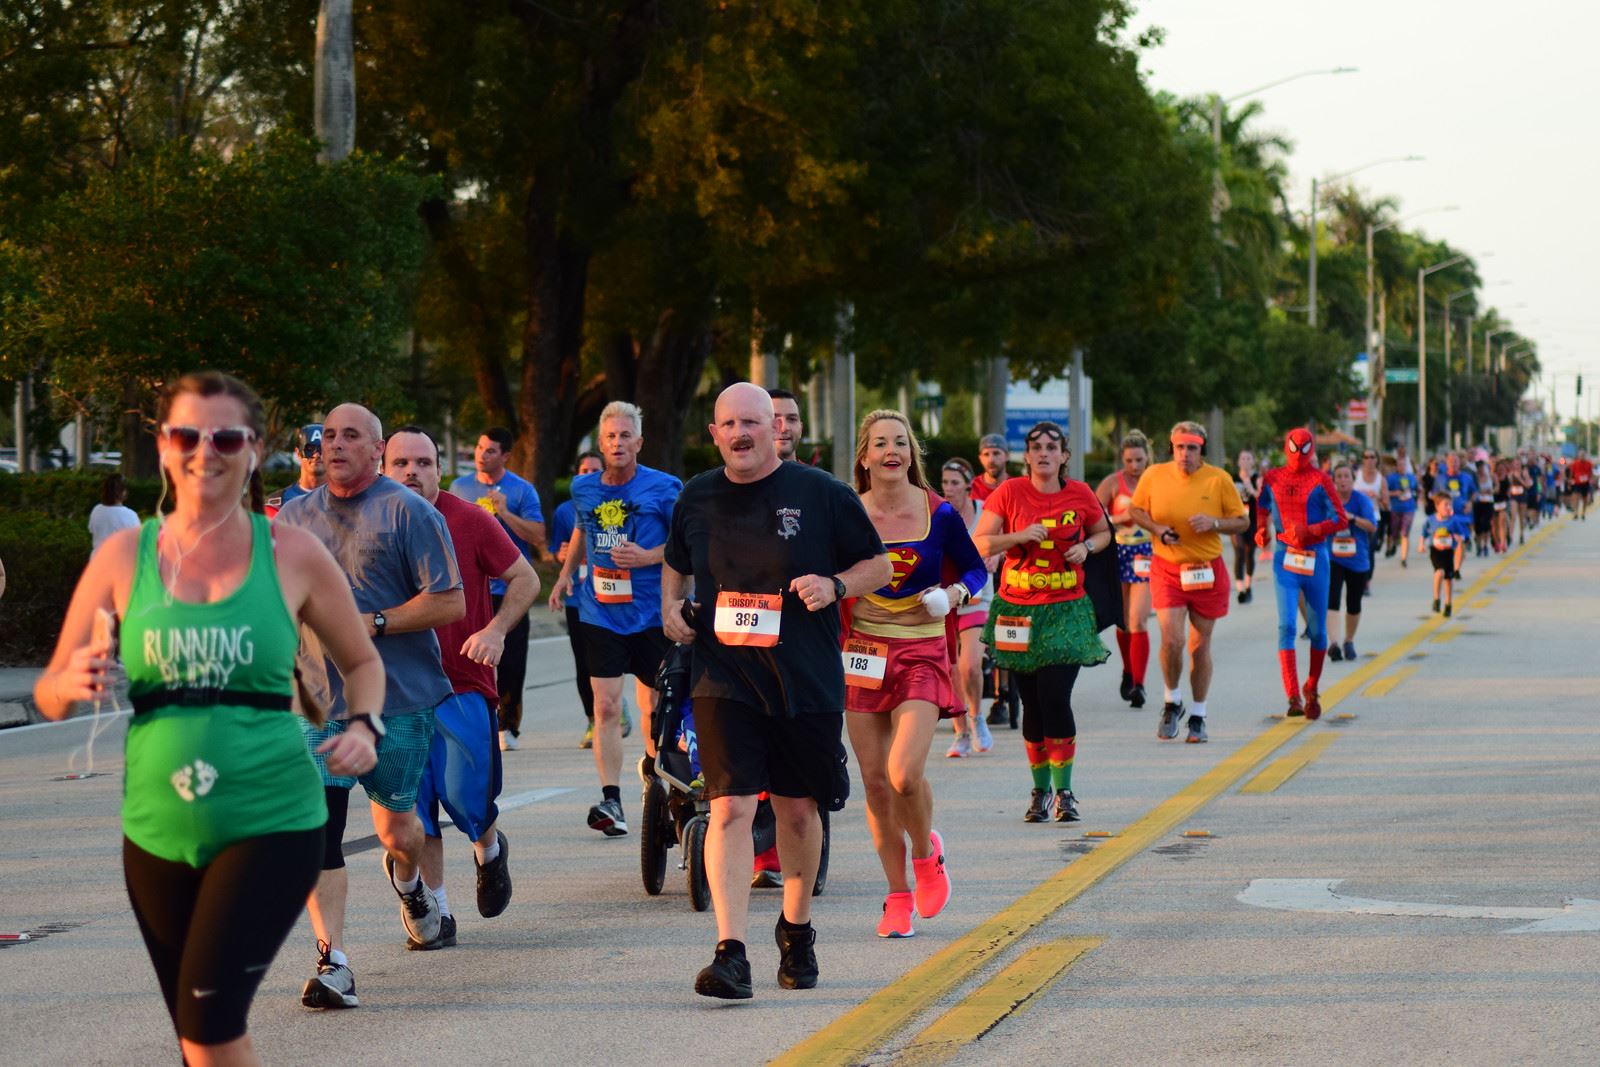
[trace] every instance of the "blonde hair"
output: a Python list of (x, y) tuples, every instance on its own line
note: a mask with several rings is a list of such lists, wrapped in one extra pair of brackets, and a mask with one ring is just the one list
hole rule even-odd
[(1151, 452), (1149, 440), (1143, 432), (1137, 429), (1131, 429), (1122, 439), (1120, 443), (1119, 452), (1132, 448), (1142, 449), (1148, 457)]
[(901, 412), (891, 409), (878, 409), (867, 413), (860, 424), (854, 460), (854, 479), (858, 494), (870, 490), (870, 480), (864, 465), (864, 461), (868, 446), (870, 428), (876, 421), (891, 420), (899, 422), (904, 428), (908, 438), (911, 456), (908, 478), (911, 484), (927, 490), (928, 483), (924, 473), (922, 461), (922, 447), (908, 418)]
[(613, 418), (625, 418), (631, 421), (636, 435), (642, 436), (642, 411), (638, 406), (621, 400), (608, 403), (602, 411), (599, 417), (598, 424), (603, 424), (605, 420)]

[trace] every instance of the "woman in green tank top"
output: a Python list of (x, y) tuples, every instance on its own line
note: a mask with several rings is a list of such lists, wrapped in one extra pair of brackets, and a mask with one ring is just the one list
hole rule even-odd
[[(126, 742), (123, 814), (125, 875), (131, 900), (187, 1062), (255, 1063), (245, 1024), (256, 987), (296, 920), (320, 870), (326, 811), (321, 784), (291, 709), (297, 628), (303, 621), (317, 634), (344, 675), (351, 708), (380, 710), (385, 676), (343, 575), (320, 541), (296, 528), (276, 530), (242, 504), (247, 485), (259, 501), (259, 464), (264, 423), (260, 401), (244, 382), (209, 371), (185, 376), (167, 390), (159, 407), (161, 469), (176, 498), (171, 515), (113, 535), (92, 558), (75, 591), (53, 656), (34, 691), (43, 715), (56, 720), (104, 692), (115, 649), (100, 618), (116, 616), (134, 713)], [(361, 774), (376, 764), (375, 738), (358, 725), (325, 745), (330, 772)]]

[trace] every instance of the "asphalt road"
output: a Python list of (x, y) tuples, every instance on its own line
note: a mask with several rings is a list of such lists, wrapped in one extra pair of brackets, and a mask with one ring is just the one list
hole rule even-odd
[[(1329, 663), (1324, 687), (1337, 701), (1322, 724), (1282, 724), (1270, 586), (1220, 624), (1209, 745), (1157, 741), (1157, 701), (1137, 713), (1116, 699), (1117, 663), (1085, 673), (1078, 689), (1080, 825), (1024, 825), (1028, 779), (1018, 734), (1002, 729), (990, 755), (947, 761), (943, 732), (928, 763), (956, 890), (949, 909), (905, 941), (872, 936), (884, 888), (856, 799), (836, 820), (830, 886), (816, 904), (822, 983), (816, 991), (784, 992), (775, 985), (777, 892), (756, 892), (749, 940), (758, 996), (739, 1006), (703, 1001), (690, 988), (715, 938), (710, 915), (690, 910), (682, 873), (672, 869), (664, 895), (649, 899), (639, 883), (637, 836), (606, 840), (583, 824), (597, 790), (564, 642), (533, 645), (524, 748), (506, 757), (505, 816), (517, 896), (500, 919), (476, 916), (469, 846), (449, 837), (449, 894), (460, 922), (459, 947), (435, 953), (404, 952), (395, 902), (371, 849), (352, 856), (349, 946), (363, 1007), (335, 1014), (302, 1010), (297, 993), (316, 962), (309, 926), (303, 921), (265, 980), (252, 1017), (253, 1038), (267, 1063), (711, 1064), (864, 1062), (1306, 1064), (1600, 1063), (1600, 908), (1566, 901), (1600, 898), (1600, 723), (1594, 712), (1599, 525), (1564, 523), (1505, 564), (1469, 559), (1455, 618), (1445, 624), (1427, 612), (1426, 568), (1381, 561), (1353, 665)], [(35, 941), (0, 950), (1, 1060), (14, 1065), (172, 1062), (176, 1047), (121, 886), (118, 820), (122, 718), (95, 745), (96, 778), (55, 781), (82, 764), (86, 722), (0, 732), (0, 931), (35, 931)], [(1257, 773), (1297, 757), (1305, 764), (1272, 789)], [(637, 785), (626, 781), (624, 804), (637, 825)], [(357, 811), (346, 841), (372, 832)]]

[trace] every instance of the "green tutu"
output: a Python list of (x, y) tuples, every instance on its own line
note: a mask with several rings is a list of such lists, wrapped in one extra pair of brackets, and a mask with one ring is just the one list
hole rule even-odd
[(996, 591), (981, 638), (993, 650), (996, 618), (1000, 616), (1022, 616), (1031, 619), (1029, 649), (1025, 652), (1011, 652), (994, 649), (993, 656), (996, 664), (1005, 669), (1029, 674), (1045, 666), (1060, 665), (1094, 666), (1105, 662), (1110, 656), (1110, 651), (1101, 640), (1095, 626), (1095, 614), (1092, 602), (1087, 595), (1071, 601), (1037, 605), (1019, 605), (1008, 601)]

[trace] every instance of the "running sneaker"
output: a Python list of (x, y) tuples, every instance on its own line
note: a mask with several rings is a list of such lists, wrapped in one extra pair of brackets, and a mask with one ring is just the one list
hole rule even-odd
[(1136, 683), (1131, 689), (1128, 699), (1130, 706), (1134, 709), (1140, 709), (1144, 707), (1146, 702), (1146, 697), (1145, 688), (1142, 684)]
[(1343, 647), (1343, 655), (1346, 660), (1352, 662), (1356, 661), (1358, 657), (1353, 641), (1345, 641)]
[(973, 726), (973, 748), (975, 753), (987, 753), (993, 748), (993, 738), (988, 726), (983, 717), (978, 715), (972, 715), (971, 719)]
[(327, 942), (319, 940), (317, 944), (319, 953), (316, 975), (307, 981), (302, 992), (302, 1003), (305, 1007), (317, 1009), (332, 1009), (351, 1008), (359, 1006), (353, 974), (348, 964), (332, 962), (330, 947)]
[(421, 943), (407, 937), (406, 950), (417, 951), (430, 951), (455, 946), (457, 942), (457, 927), (455, 917), (449, 914), (441, 914), (440, 931), (438, 936), (433, 942)]
[(698, 973), (694, 985), (697, 994), (720, 999), (751, 999), (753, 995), (750, 966), (742, 950), (731, 950), (725, 947), (727, 942), (719, 942), (712, 963)]
[(1047, 789), (1036, 789), (1031, 792), (1029, 806), (1024, 816), (1024, 822), (1036, 823), (1045, 822), (1049, 816), (1051, 804), (1051, 791)]
[(624, 739), (630, 736), (633, 728), (633, 724), (628, 712), (628, 709), (625, 704), (622, 710), (622, 720), (621, 735)]
[(401, 892), (394, 882), (393, 858), (386, 850), (382, 857), (382, 867), (388, 880), (400, 899), (400, 913), (403, 926), (410, 940), (425, 944), (437, 939), (440, 931), (441, 915), (437, 900), (431, 890), (419, 879), (417, 888), (409, 892)]
[(1443, 617), (1448, 618), (1452, 617), (1452, 610), (1453, 606), (1452, 603), (1445, 603), (1442, 610)]
[(1288, 707), (1284, 715), (1288, 718), (1303, 717), (1305, 713), (1301, 698), (1297, 693), (1289, 698)]
[(518, 738), (516, 734), (508, 730), (501, 730), (499, 740), (501, 751), (515, 751), (520, 747)]
[(579, 743), (580, 749), (589, 750), (593, 748), (593, 741), (594, 725), (592, 719), (590, 719)]
[(1336, 642), (1331, 642), (1327, 649), (1328, 658), (1335, 662), (1340, 662), (1344, 658), (1341, 646)]
[(620, 800), (605, 799), (590, 808), (587, 818), (589, 827), (598, 831), (609, 837), (623, 836), (628, 833), (628, 827), (625, 820)]
[(1248, 587), (1242, 592), (1240, 602), (1242, 604), (1250, 604), (1253, 600), (1253, 587)]
[(1208, 742), (1204, 716), (1190, 715), (1188, 719), (1188, 732), (1184, 742), (1191, 744)]
[(1005, 725), (1008, 720), (1007, 712), (1004, 706), (1003, 702), (997, 700), (992, 704), (986, 720), (989, 725)]
[(1305, 707), (1305, 716), (1308, 721), (1314, 721), (1319, 719), (1322, 711), (1319, 694), (1314, 683), (1308, 679), (1303, 688)]
[(1165, 702), (1158, 728), (1157, 735), (1159, 739), (1173, 739), (1177, 736), (1179, 724), (1183, 716), (1183, 706), (1180, 702)]
[(951, 882), (945, 862), (945, 853), (941, 835), (936, 831), (930, 831), (932, 854), (924, 859), (911, 859), (915, 881), (914, 894), (917, 914), (924, 919), (936, 917), (948, 903), (951, 893)]
[(972, 754), (971, 738), (967, 732), (957, 733), (951, 746), (946, 755), (948, 759), (965, 758)]
[(813, 989), (818, 982), (819, 970), (814, 949), (816, 933), (810, 923), (802, 927), (787, 926), (781, 914), (775, 928), (775, 939), (780, 952), (780, 962), (778, 970), (778, 984), (785, 989)]
[(1131, 688), (1134, 683), (1130, 672), (1124, 670), (1122, 673), (1120, 687), (1120, 698), (1125, 701), (1129, 700)]
[(478, 912), (485, 918), (493, 918), (503, 913), (510, 902), (513, 888), (508, 865), (508, 842), (505, 834), (497, 829), (496, 833), (499, 849), (497, 856), (485, 864), (476, 864), (476, 896)]
[(893, 892), (886, 896), (883, 906), (883, 914), (877, 928), (877, 936), (884, 938), (906, 938), (914, 936), (915, 932), (912, 921), (914, 906), (914, 898), (912, 892)]
[(774, 846), (756, 855), (754, 859), (751, 888), (781, 888), (784, 882), (776, 846)]
[(1069, 790), (1060, 790), (1055, 793), (1054, 804), (1054, 821), (1058, 823), (1079, 822), (1080, 816), (1074, 794)]

